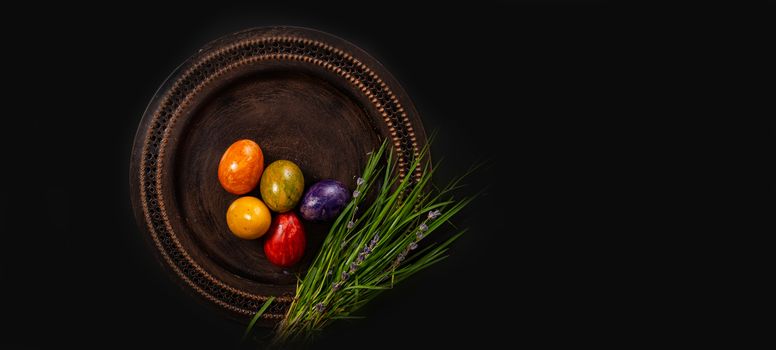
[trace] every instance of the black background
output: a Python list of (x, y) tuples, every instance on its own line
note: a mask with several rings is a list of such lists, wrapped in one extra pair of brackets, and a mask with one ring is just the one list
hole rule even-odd
[(623, 282), (631, 272), (617, 262), (616, 255), (629, 255), (629, 241), (612, 252), (622, 230), (638, 230), (648, 223), (643, 219), (629, 220), (628, 177), (640, 170), (628, 164), (640, 151), (628, 147), (643, 119), (622, 118), (649, 108), (644, 101), (626, 106), (632, 94), (629, 79), (650, 69), (631, 60), (652, 53), (634, 49), (633, 42), (643, 42), (634, 10), (617, 11), (604, 2), (482, 2), (421, 7), (420, 2), (290, 3), (284, 6), (256, 1), (241, 5), (185, 3), (181, 7), (131, 4), (83, 8), (73, 5), (16, 11), (26, 26), (5, 28), (9, 62), (6, 82), (18, 92), (6, 100), (8, 114), (4, 117), (5, 183), (2, 190), (2, 316), (11, 323), (1, 329), (0, 344), (168, 345), (179, 347), (235, 346), (243, 327), (221, 319), (183, 291), (163, 273), (139, 234), (129, 203), (128, 166), (134, 132), (148, 102), (169, 73), (202, 45), (225, 34), (263, 25), (296, 25), (319, 29), (347, 39), (373, 55), (400, 81), (417, 106), (427, 130), (439, 132), (432, 155), (443, 160), (441, 181), (487, 159), (490, 166), (470, 178), (471, 189), (489, 189), (456, 223), (472, 228), (453, 248), (449, 259), (385, 294), (364, 310), (367, 319), (336, 323), (315, 345), (348, 348), (430, 345), (453, 346), (469, 340), (491, 348), (502, 342), (550, 346), (568, 342), (598, 344), (630, 330), (623, 317), (637, 307), (619, 300), (632, 286)]

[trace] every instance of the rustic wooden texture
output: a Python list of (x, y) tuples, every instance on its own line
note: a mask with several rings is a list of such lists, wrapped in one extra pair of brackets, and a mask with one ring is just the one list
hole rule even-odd
[[(265, 166), (278, 159), (291, 160), (303, 170), (306, 188), (323, 178), (337, 179), (352, 189), (370, 151), (384, 139), (389, 138), (398, 152), (410, 153), (425, 142), (425, 135), (417, 114), (402, 89), (382, 66), (359, 49), (340, 39), (315, 31), (297, 28), (274, 27), (251, 30), (219, 39), (191, 58), (169, 78), (151, 102), (139, 126), (132, 154), (130, 173), (133, 207), (141, 227), (165, 266), (186, 289), (218, 306), (229, 315), (243, 321), (270, 295), (284, 297), (266, 316), (266, 325), (279, 318), (295, 288), (296, 274), (302, 273), (316, 253), (330, 225), (304, 222), (309, 242), (302, 262), (293, 268), (283, 269), (270, 264), (263, 255), (262, 239), (248, 241), (237, 238), (227, 228), (225, 216), (229, 204), (239, 196), (228, 193), (218, 182), (217, 172), (221, 154), (236, 140), (247, 138), (256, 141), (264, 151)], [(218, 73), (212, 72), (201, 86), (175, 85), (186, 72), (226, 47), (240, 41), (281, 37), (302, 38), (324, 43), (357, 59), (382, 79), (370, 86), (384, 84), (391, 92), (381, 103), (365, 92), (366, 88), (334, 69), (305, 60), (272, 57), (240, 64)], [(169, 101), (182, 101), (177, 109), (164, 110)], [(388, 103), (388, 97), (392, 97), (391, 116), (384, 108)], [(258, 186), (249, 195), (260, 197)], [(167, 94), (171, 90), (183, 92), (179, 94)], [(320, 55), (324, 48), (309, 55)]]
[[(182, 218), (181, 229), (190, 233), (182, 238), (188, 251), (206, 266), (215, 265), (219, 275), (230, 274), (258, 284), (240, 284), (248, 291), (261, 292), (260, 283), (283, 285), (290, 293), (295, 285), (295, 275), (300, 268), (284, 270), (268, 263), (264, 255), (260, 240), (248, 241), (237, 238), (229, 232), (225, 219), (226, 210), (231, 202), (239, 197), (224, 191), (217, 179), (216, 172), (223, 151), (235, 140), (247, 138), (256, 141), (264, 152), (266, 165), (278, 159), (290, 160), (300, 167), (305, 177), (306, 187), (320, 179), (333, 178), (343, 182), (351, 189), (355, 189), (355, 178), (363, 168), (365, 156), (379, 141), (360, 105), (319, 79), (291, 71), (255, 75), (235, 83), (210, 96), (193, 116), (183, 132), (176, 151), (177, 161), (169, 176), (171, 193), (176, 199), (176, 205), (170, 208)], [(301, 267), (307, 265), (326, 233), (327, 225), (312, 225), (305, 222), (310, 244)], [(261, 198), (258, 187), (247, 194)]]

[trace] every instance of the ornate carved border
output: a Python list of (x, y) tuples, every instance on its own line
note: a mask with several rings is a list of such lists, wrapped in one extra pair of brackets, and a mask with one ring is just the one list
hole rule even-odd
[[(166, 262), (181, 279), (196, 292), (212, 302), (237, 314), (248, 316), (254, 313), (269, 296), (251, 294), (234, 288), (213, 276), (197, 264), (182, 247), (168, 219), (162, 192), (161, 176), (164, 165), (163, 158), (170, 131), (180, 115), (193, 97), (214, 80), (231, 70), (243, 65), (254, 64), (267, 60), (289, 60), (308, 63), (322, 67), (339, 75), (363, 93), (381, 114), (390, 133), (395, 151), (398, 156), (398, 166), (401, 176), (405, 175), (409, 164), (419, 151), (415, 133), (405, 110), (387, 84), (371, 69), (347, 52), (322, 42), (303, 37), (289, 36), (272, 36), (250, 39), (243, 39), (205, 55), (183, 73), (165, 94), (154, 111), (143, 145), (138, 174), (141, 206), (146, 225), (156, 247)], [(283, 297), (262, 317), (266, 319), (281, 319), (290, 297)], [(414, 176), (419, 177), (422, 170), (418, 168)]]

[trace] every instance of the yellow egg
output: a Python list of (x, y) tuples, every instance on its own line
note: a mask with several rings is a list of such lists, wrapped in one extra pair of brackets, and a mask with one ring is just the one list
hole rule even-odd
[(227, 224), (232, 233), (240, 238), (247, 239), (255, 239), (260, 237), (268, 231), (271, 223), (271, 215), (269, 210), (265, 204), (258, 198), (250, 196), (244, 196), (234, 201), (228, 208), (226, 216)]

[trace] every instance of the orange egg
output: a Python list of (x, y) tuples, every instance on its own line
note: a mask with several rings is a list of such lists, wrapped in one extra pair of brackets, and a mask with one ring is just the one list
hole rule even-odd
[(227, 211), (226, 218), (227, 224), (231, 232), (238, 237), (245, 239), (255, 239), (264, 235), (269, 229), (271, 222), (271, 214), (268, 208), (260, 199), (250, 196), (244, 196), (232, 202)]
[(235, 142), (225, 151), (220, 161), (218, 169), (218, 178), (223, 188), (230, 193), (239, 195), (247, 193), (255, 188), (261, 177), (264, 167), (264, 159), (262, 151), (258, 144), (253, 141), (247, 139), (243, 139)]

